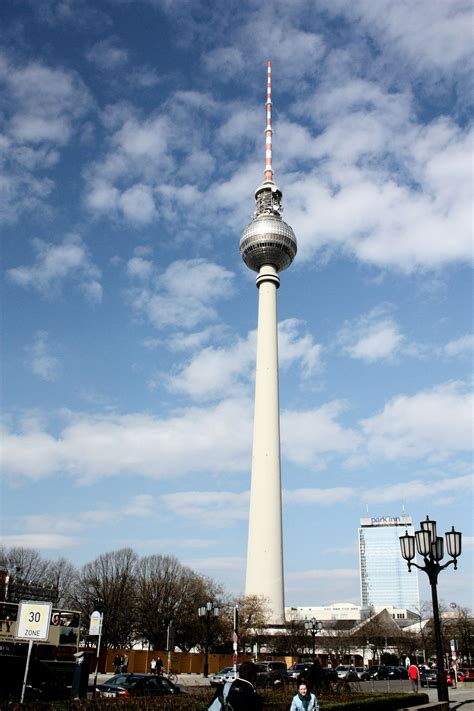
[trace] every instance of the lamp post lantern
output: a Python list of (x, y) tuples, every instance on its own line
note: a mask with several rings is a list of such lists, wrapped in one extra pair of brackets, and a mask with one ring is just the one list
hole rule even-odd
[(312, 619), (305, 621), (304, 625), (306, 630), (310, 631), (312, 638), (312, 656), (314, 662), (315, 654), (315, 639), (316, 635), (322, 628), (322, 622), (318, 621), (313, 617)]
[(204, 677), (208, 677), (209, 667), (209, 649), (210, 631), (211, 621), (219, 615), (219, 608), (215, 606), (210, 600), (205, 605), (198, 608), (198, 616), (204, 618), (205, 625), (206, 629), (205, 644), (204, 675)]
[[(404, 536), (400, 536), (401, 555), (407, 562), (409, 572), (413, 566), (427, 573), (431, 587), (433, 614), (433, 620), (436, 646), (437, 668), (437, 688), (439, 701), (449, 701), (447, 682), (444, 670), (444, 659), (442, 643), (437, 590), (437, 583), (439, 572), (452, 564), (457, 570), (457, 558), (461, 555), (462, 547), (462, 533), (455, 531), (453, 525), (451, 530), (445, 533), (447, 553), (453, 558), (442, 565), (441, 561), (444, 556), (444, 540), (442, 536), (437, 536), (436, 523), (427, 516), (425, 521), (420, 522), (420, 530), (416, 531), (414, 536), (409, 535), (407, 531)], [(415, 545), (419, 555), (423, 558), (424, 565), (419, 565), (413, 561), (415, 554)]]

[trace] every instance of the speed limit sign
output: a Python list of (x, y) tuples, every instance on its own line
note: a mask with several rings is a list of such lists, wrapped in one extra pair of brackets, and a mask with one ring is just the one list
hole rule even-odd
[(48, 639), (52, 605), (52, 602), (20, 601), (16, 635), (17, 639), (36, 641), (44, 641)]

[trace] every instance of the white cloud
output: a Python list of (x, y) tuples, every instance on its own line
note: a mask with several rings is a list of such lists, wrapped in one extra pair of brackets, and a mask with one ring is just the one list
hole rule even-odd
[[(405, 97), (365, 87), (369, 94), (366, 100), (360, 80), (348, 80), (344, 90), (327, 86), (328, 96), (320, 96), (322, 89), (295, 107), (315, 129), (303, 133), (298, 123), (284, 128), (285, 151), (283, 157), (288, 174), (283, 177), (289, 221), (298, 237), (298, 260), (309, 260), (324, 249), (329, 255), (340, 251), (366, 263), (409, 273), (421, 269), (435, 269), (451, 263), (472, 261), (471, 239), (470, 148), (473, 139), (471, 127), (461, 128), (450, 118), (437, 119), (426, 125), (415, 123), (410, 103)], [(300, 169), (301, 160), (306, 160), (303, 176)], [(297, 138), (285, 138), (296, 133)]]
[(246, 520), (248, 516), (249, 496), (248, 492), (235, 493), (221, 490), (222, 491), (190, 491), (164, 495), (160, 498), (173, 515), (206, 527), (225, 527), (234, 525), (238, 521)]
[(391, 358), (401, 350), (404, 340), (395, 321), (387, 313), (387, 308), (382, 306), (372, 310), (367, 314), (345, 323), (338, 335), (338, 340), (343, 346), (343, 350), (352, 357), (370, 363), (379, 360)]
[(102, 288), (99, 281), (100, 277), (100, 271), (91, 260), (86, 246), (78, 235), (67, 235), (61, 244), (53, 244), (37, 239), (33, 240), (33, 247), (36, 254), (36, 262), (31, 266), (20, 266), (8, 270), (7, 275), (12, 282), (19, 286), (36, 290), (46, 296), (58, 292), (62, 287), (63, 283), (70, 280), (78, 282), (80, 288), (92, 302), (99, 302), (102, 298)]
[[(154, 478), (175, 478), (196, 470), (214, 473), (239, 472), (248, 469), (251, 438), (251, 403), (243, 399), (232, 399), (208, 408), (188, 408), (166, 419), (135, 413), (124, 415), (70, 415), (71, 420), (55, 436), (46, 431), (43, 425), (27, 419), (16, 431), (5, 428), (2, 436), (3, 446), (3, 468), (5, 475), (29, 477), (39, 479), (59, 473), (71, 475), (82, 481), (90, 481), (103, 477), (127, 474), (148, 476)], [(236, 430), (235, 422), (241, 423)]]
[(456, 357), (466, 355), (472, 355), (474, 348), (474, 335), (468, 334), (457, 339), (452, 340), (439, 349), (440, 353), (449, 357)]
[(54, 382), (58, 377), (61, 364), (59, 359), (51, 352), (48, 333), (44, 331), (39, 331), (36, 335), (35, 339), (32, 345), (27, 347), (26, 351), (28, 356), (28, 363), (33, 373), (45, 381)]
[(337, 420), (340, 415), (346, 408), (345, 404), (340, 401), (333, 401), (312, 410), (298, 411), (283, 410), (281, 417), (281, 427), (282, 449), (284, 456), (290, 460), (300, 465), (323, 466), (327, 459), (321, 455), (346, 454), (356, 451), (361, 442), (360, 434), (354, 429), (344, 427)]
[[(167, 385), (172, 390), (185, 393), (195, 398), (212, 398), (239, 392), (242, 387), (247, 387), (253, 380), (255, 368), (256, 340), (256, 331), (251, 331), (245, 339), (238, 339), (232, 346), (222, 347), (206, 347), (193, 356), (189, 363), (176, 374), (167, 378)], [(287, 368), (298, 362), (300, 375), (307, 378), (318, 369), (320, 361), (321, 346), (315, 343), (311, 335), (303, 331), (304, 323), (296, 319), (287, 319), (279, 323), (279, 358), (281, 367)]]
[(471, 30), (472, 14), (472, 5), (464, 0), (454, 3), (434, 3), (429, 0), (423, 0), (413, 3), (408, 0), (403, 0), (395, 4), (389, 0), (380, 0), (376, 3), (366, 0), (361, 0), (355, 5), (349, 0), (325, 0), (326, 9), (332, 14), (342, 11), (353, 22), (362, 25), (362, 31), (370, 34), (384, 52), (386, 58), (390, 57), (394, 63), (403, 63), (403, 69), (409, 64), (413, 73), (463, 73), (468, 71), (472, 61), (472, 34)]
[(411, 396), (403, 395), (396, 396), (388, 402), (380, 413), (361, 421), (361, 427), (366, 439), (366, 445), (369, 456), (388, 459), (421, 458), (427, 457), (431, 459), (443, 458), (455, 451), (470, 450), (472, 446), (472, 423), (473, 399), (465, 384), (458, 382), (452, 382), (436, 386)]
[(148, 186), (141, 184), (136, 184), (123, 192), (120, 196), (119, 201), (119, 205), (125, 217), (132, 222), (143, 224), (147, 224), (151, 222), (155, 216), (156, 212), (152, 191)]
[(147, 280), (151, 276), (153, 269), (153, 264), (151, 261), (138, 256), (133, 256), (127, 263), (127, 275), (133, 278), (137, 278), (143, 280)]
[(99, 67), (106, 70), (111, 70), (116, 69), (126, 63), (128, 59), (128, 53), (126, 49), (118, 46), (118, 38), (113, 36), (96, 43), (86, 52), (86, 58), (91, 62), (95, 64)]
[(70, 141), (75, 131), (79, 129), (80, 121), (91, 108), (92, 102), (88, 91), (76, 73), (49, 67), (40, 62), (16, 63), (0, 52), (0, 86), (3, 96), (2, 134), (0, 141), (2, 160), (0, 171), (0, 187), (2, 194), (0, 221), (15, 222), (23, 211), (37, 209), (51, 193), (54, 183), (47, 173), (57, 162), (60, 155), (59, 150)]
[(136, 310), (144, 314), (156, 328), (172, 327), (192, 328), (203, 321), (215, 320), (218, 316), (214, 305), (218, 299), (227, 298), (232, 295), (234, 274), (225, 268), (203, 259), (191, 259), (172, 262), (161, 275), (156, 277), (156, 287), (146, 286), (130, 290), (131, 301)]
[(53, 533), (34, 533), (30, 534), (22, 534), (2, 535), (0, 539), (5, 546), (30, 548), (43, 550), (63, 549), (76, 545), (80, 542), (77, 538)]

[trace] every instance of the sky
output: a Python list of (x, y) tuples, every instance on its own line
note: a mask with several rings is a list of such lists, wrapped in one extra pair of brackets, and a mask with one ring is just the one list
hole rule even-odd
[[(3, 0), (0, 57), (0, 104), (2, 275), (2, 543), (34, 548), (47, 558), (64, 557), (79, 566), (106, 552), (130, 545), (139, 555), (166, 554), (223, 584), (229, 595), (240, 596), (244, 589), (251, 456), (257, 305), (256, 277), (241, 261), (238, 238), (254, 214), (254, 190), (263, 182), (267, 59), (273, 60), (273, 176), (283, 193), (284, 217), (296, 234), (299, 249), (292, 267), (282, 273), (278, 298), (285, 593), (287, 606), (314, 606), (344, 601), (360, 604), (358, 528), (361, 517), (411, 515), (416, 525), (429, 514), (443, 532), (455, 528), (463, 532), (463, 552), (456, 572), (451, 565), (439, 578), (439, 597), (446, 603), (473, 607), (472, 372), (472, 6), (468, 0), (304, 0), (260, 2), (253, 0)], [(427, 576), (420, 574), (421, 599), (429, 600)]]

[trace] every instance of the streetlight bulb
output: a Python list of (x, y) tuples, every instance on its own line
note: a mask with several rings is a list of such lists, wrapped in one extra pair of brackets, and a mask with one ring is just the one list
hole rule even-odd
[(425, 557), (429, 555), (431, 551), (431, 547), (432, 541), (431, 530), (423, 529), (415, 532), (416, 544), (418, 552), (421, 556)]
[(456, 558), (461, 555), (462, 547), (462, 533), (455, 531), (454, 527), (453, 525), (451, 531), (445, 533), (447, 547), (448, 553), (451, 557)]

